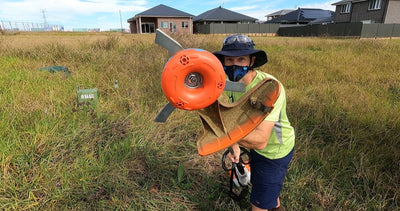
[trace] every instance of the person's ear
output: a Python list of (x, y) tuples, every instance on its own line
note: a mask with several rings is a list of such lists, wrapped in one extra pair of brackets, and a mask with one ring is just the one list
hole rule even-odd
[(250, 66), (251, 68), (254, 64), (256, 57), (257, 56), (251, 56), (250, 59), (251, 57), (250, 62)]

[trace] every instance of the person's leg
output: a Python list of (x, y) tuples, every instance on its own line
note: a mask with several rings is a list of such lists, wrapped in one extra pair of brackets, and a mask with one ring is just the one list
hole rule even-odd
[[(253, 204), (251, 204), (252, 206), (252, 211), (268, 211), (268, 209), (262, 209), (258, 207)], [(274, 208), (279, 208), (280, 206), (280, 200), (278, 196), (277, 200), (277, 204), (279, 204)]]
[(283, 181), (290, 161), (293, 153), (293, 151), (283, 158), (279, 159), (269, 159), (259, 154), (253, 150), (250, 151), (251, 161), (251, 177), (252, 189), (250, 197), (250, 201), (252, 205), (252, 210), (266, 210), (276, 208), (280, 206), (279, 196)]
[(268, 209), (262, 209), (257, 207), (253, 204), (251, 204), (252, 206), (252, 211), (268, 211)]

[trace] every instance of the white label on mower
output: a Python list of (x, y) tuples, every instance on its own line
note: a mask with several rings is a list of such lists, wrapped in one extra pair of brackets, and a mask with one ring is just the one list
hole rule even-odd
[(93, 94), (83, 94), (82, 96), (81, 94), (81, 99), (94, 99), (95, 97), (95, 95)]

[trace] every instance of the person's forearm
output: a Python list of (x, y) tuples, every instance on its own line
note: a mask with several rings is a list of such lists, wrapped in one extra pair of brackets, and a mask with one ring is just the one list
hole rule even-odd
[(247, 148), (260, 150), (265, 148), (268, 142), (268, 137), (266, 137), (263, 133), (262, 135), (262, 131), (256, 132), (257, 131), (253, 131), (246, 136), (240, 141), (239, 140), (239, 144)]
[(260, 150), (265, 148), (268, 142), (269, 137), (271, 133), (274, 123), (275, 122), (268, 121), (264, 121), (252, 131), (240, 141), (239, 140), (239, 144), (247, 148)]

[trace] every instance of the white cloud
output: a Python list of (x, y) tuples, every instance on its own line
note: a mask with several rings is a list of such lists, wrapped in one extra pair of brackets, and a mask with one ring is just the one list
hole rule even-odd
[(25, 0), (23, 1), (9, 1), (3, 2), (0, 8), (0, 19), (16, 21), (43, 22), (43, 15), (42, 10), (44, 10), (48, 22), (67, 22), (75, 18), (80, 15), (89, 16), (98, 13), (109, 13), (128, 12), (133, 13), (149, 9), (145, 6), (147, 2), (142, 0), (136, 1), (114, 0), (86, 0), (82, 1), (78, 0), (68, 0), (64, 1), (52, 0)]
[(330, 5), (338, 1), (327, 1), (329, 2), (325, 2), (313, 4), (308, 4), (302, 5), (299, 7), (304, 8), (315, 8), (328, 10), (335, 11), (335, 6)]
[(252, 5), (254, 6), (241, 6), (237, 7), (227, 8), (228, 10), (237, 11), (242, 11), (251, 10), (259, 7), (256, 5)]

